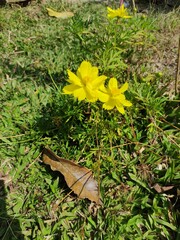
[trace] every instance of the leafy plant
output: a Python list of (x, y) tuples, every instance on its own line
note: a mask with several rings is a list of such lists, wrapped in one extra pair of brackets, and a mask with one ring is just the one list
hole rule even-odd
[[(102, 4), (84, 4), (79, 6), (65, 5), (58, 1), (50, 1), (45, 4), (31, 5), (24, 8), (2, 7), (0, 13), (0, 50), (2, 54), (2, 60), (0, 64), (0, 101), (1, 107), (0, 120), (0, 178), (4, 185), (0, 186), (2, 210), (0, 214), (0, 236), (6, 239), (10, 239), (9, 234), (24, 239), (174, 239), (178, 238), (179, 214), (178, 186), (179, 180), (179, 153), (178, 96), (174, 95), (172, 76), (164, 72), (163, 68), (157, 72), (153, 72), (153, 62), (158, 52), (163, 59), (164, 40), (161, 36), (161, 32), (167, 31), (171, 36), (175, 36), (178, 11), (171, 14), (150, 14), (145, 17), (137, 13), (128, 19), (115, 19), (111, 21), (107, 18), (107, 8)], [(109, 76), (103, 83), (107, 89), (109, 79), (116, 78), (119, 87), (127, 81), (129, 85), (128, 91), (122, 94), (132, 103), (132, 107), (125, 109), (125, 115), (120, 114), (115, 107), (111, 112), (103, 109), (100, 101), (91, 104), (85, 101), (78, 102), (75, 98), (62, 93), (68, 78), (67, 68), (75, 74), (82, 61), (87, 61), (98, 67), (100, 75)], [(92, 169), (99, 184), (103, 202), (103, 206), (99, 208), (85, 200), (79, 200), (72, 194), (68, 195), (69, 191), (63, 177), (52, 171), (42, 162), (41, 157), (42, 148), (47, 145), (64, 158), (71, 159), (85, 167)], [(61, 20), (49, 17), (45, 8), (50, 7), (61, 11), (71, 11), (75, 15), (70, 19)], [(6, 224), (8, 231), (4, 237), (4, 226), (2, 222)]]

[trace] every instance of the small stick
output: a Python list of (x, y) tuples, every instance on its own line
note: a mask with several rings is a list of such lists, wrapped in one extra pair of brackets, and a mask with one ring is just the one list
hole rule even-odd
[(135, 14), (137, 12), (135, 2), (135, 0), (132, 0), (133, 13)]
[(175, 81), (175, 94), (179, 93), (178, 92), (178, 87), (180, 83), (180, 38), (179, 36), (179, 41), (178, 54), (177, 69)]

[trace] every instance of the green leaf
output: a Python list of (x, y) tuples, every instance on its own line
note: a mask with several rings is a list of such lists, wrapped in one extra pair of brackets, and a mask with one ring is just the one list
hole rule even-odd
[(142, 182), (142, 180), (138, 179), (134, 174), (130, 173), (129, 174), (130, 178), (134, 181), (140, 186), (144, 188), (149, 192), (151, 192), (151, 191), (147, 185), (146, 183)]

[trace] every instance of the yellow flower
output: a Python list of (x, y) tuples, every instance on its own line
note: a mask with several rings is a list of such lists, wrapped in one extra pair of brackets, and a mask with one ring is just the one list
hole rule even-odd
[(127, 9), (123, 6), (125, 5), (123, 3), (118, 9), (114, 10), (109, 7), (107, 7), (108, 14), (108, 18), (113, 18), (117, 17), (124, 18), (132, 18), (132, 17), (128, 15)]
[(117, 80), (116, 78), (111, 78), (109, 81), (108, 86), (107, 88), (103, 87), (101, 87), (101, 91), (99, 94), (99, 100), (102, 102), (104, 102), (103, 107), (105, 109), (110, 110), (116, 107), (120, 113), (124, 114), (125, 113), (123, 105), (128, 107), (132, 105), (132, 104), (130, 101), (126, 100), (125, 96), (123, 93), (128, 89), (128, 85), (127, 81), (119, 90)]
[(66, 94), (71, 94), (75, 97), (80, 101), (86, 99), (90, 102), (94, 102), (98, 100), (99, 90), (99, 89), (104, 83), (107, 77), (103, 75), (99, 76), (98, 75), (98, 69), (97, 67), (93, 67), (90, 62), (86, 61), (83, 61), (77, 71), (77, 74), (75, 74), (69, 70), (68, 69), (68, 74), (69, 78), (67, 81), (71, 84), (69, 85), (68, 85), (63, 88), (63, 92)]

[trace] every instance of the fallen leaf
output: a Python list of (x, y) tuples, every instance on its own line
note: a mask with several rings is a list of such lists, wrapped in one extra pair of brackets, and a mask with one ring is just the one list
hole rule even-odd
[(75, 13), (66, 11), (60, 12), (58, 12), (53, 10), (49, 8), (46, 8), (48, 12), (48, 15), (54, 17), (64, 19), (69, 18), (74, 16), (74, 14)]
[(69, 160), (64, 159), (60, 157), (55, 154), (49, 149), (45, 148), (43, 151), (43, 162), (46, 164), (50, 165), (51, 169), (54, 171), (58, 171), (63, 175), (68, 186), (74, 193), (78, 195), (79, 198), (87, 198), (92, 201), (96, 202), (96, 203), (101, 205), (102, 203), (99, 196), (98, 184), (97, 183), (94, 179), (92, 175), (92, 171), (85, 167), (79, 165)]
[(153, 187), (158, 193), (162, 193), (170, 190), (174, 188), (174, 186), (160, 186), (157, 182)]

